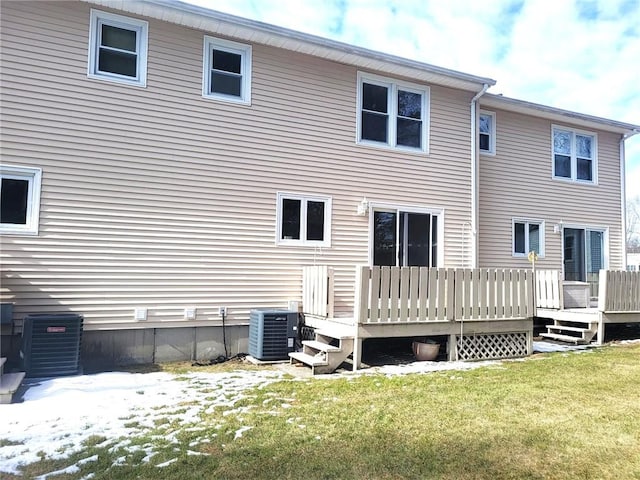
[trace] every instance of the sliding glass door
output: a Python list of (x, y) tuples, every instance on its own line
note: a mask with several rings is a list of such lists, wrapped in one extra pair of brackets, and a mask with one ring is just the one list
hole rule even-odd
[(376, 209), (373, 212), (373, 230), (372, 234), (373, 254), (373, 265), (386, 266), (438, 266), (437, 240), (438, 236), (438, 216), (433, 214), (408, 212), (400, 210)]
[(597, 287), (600, 269), (605, 268), (604, 230), (573, 228), (564, 228), (563, 235), (564, 265), (564, 276), (565, 280), (571, 280), (587, 282), (592, 285), (591, 294), (593, 296), (597, 295)]

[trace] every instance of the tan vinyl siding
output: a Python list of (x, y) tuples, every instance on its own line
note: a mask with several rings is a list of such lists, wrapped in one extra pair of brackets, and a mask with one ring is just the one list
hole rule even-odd
[(540, 268), (562, 269), (562, 234), (553, 232), (554, 225), (559, 223), (609, 228), (609, 268), (619, 269), (622, 265), (621, 193), (620, 186), (619, 135), (600, 131), (593, 131), (597, 136), (598, 185), (589, 185), (552, 179), (552, 125), (574, 128), (570, 123), (562, 123), (500, 110), (486, 109), (496, 112), (496, 155), (480, 155), (479, 262), (480, 267), (525, 267), (530, 265), (526, 258), (512, 257), (512, 217), (520, 217), (545, 221), (545, 257), (537, 263)]
[[(252, 103), (249, 107), (202, 98), (202, 32), (150, 19), (147, 88), (143, 88), (87, 78), (87, 54), (90, 5), (72, 2), (2, 2), (2, 44), (3, 96), (2, 163), (41, 167), (43, 171), (39, 236), (2, 236), (2, 296), (16, 303), (15, 314), (71, 311), (83, 313), (88, 329), (218, 324), (218, 306), (229, 307), (229, 322), (246, 322), (250, 307), (285, 307), (288, 299), (301, 299), (301, 265), (320, 263), (336, 266), (336, 311), (349, 316), (352, 306), (354, 265), (368, 263), (369, 219), (355, 215), (357, 205), (364, 196), (374, 201), (445, 209), (445, 266), (463, 265), (462, 250), (469, 251), (469, 239), (462, 239), (463, 224), (470, 222), (470, 184), (469, 93), (431, 85), (430, 155), (356, 145), (356, 68), (260, 45), (253, 45)], [(331, 248), (275, 246), (276, 192), (329, 195), (333, 202)], [(149, 308), (147, 323), (133, 321), (134, 307)], [(184, 307), (198, 307), (196, 322), (183, 321)]]

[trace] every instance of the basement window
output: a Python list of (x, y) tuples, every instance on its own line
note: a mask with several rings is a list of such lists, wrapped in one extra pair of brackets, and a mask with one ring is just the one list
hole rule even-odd
[(38, 230), (41, 181), (42, 172), (39, 168), (0, 165), (0, 234), (9, 234), (38, 235)]

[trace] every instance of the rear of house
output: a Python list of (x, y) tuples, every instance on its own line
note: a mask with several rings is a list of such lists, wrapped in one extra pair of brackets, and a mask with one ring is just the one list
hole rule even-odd
[[(332, 309), (337, 321), (352, 321), (357, 307), (356, 265), (390, 266), (529, 268), (525, 253), (538, 250), (540, 267), (564, 269), (567, 277), (583, 278), (599, 267), (620, 268), (623, 262), (620, 151), (621, 135), (634, 127), (483, 94), (495, 81), (387, 55), (175, 2), (98, 0), (87, 2), (2, 2), (2, 160), (2, 301), (14, 304), (11, 330), (3, 329), (3, 349), (27, 313), (76, 313), (84, 316), (84, 364), (116, 364), (213, 357), (247, 350), (249, 313), (252, 308), (280, 308), (302, 300), (302, 266), (325, 265), (332, 267)], [(432, 310), (436, 297), (418, 299), (406, 281), (409, 310)], [(393, 335), (418, 335), (421, 325), (399, 325)], [(434, 306), (439, 322), (453, 295)], [(518, 318), (518, 330), (532, 314), (525, 303)], [(453, 292), (443, 274), (431, 287)], [(486, 284), (464, 273), (463, 278), (482, 291)], [(526, 291), (526, 273), (512, 277)], [(513, 330), (507, 320), (497, 329), (506, 334)], [(399, 278), (418, 278), (417, 272), (404, 271)], [(455, 327), (449, 320), (443, 334)]]
[(624, 158), (621, 145), (633, 126), (492, 95), (487, 95), (481, 98), (481, 115), (487, 138), (483, 142), (480, 158), (479, 231), (479, 262), (480, 266), (529, 267), (528, 253), (533, 250), (538, 253), (537, 268), (561, 270), (566, 281), (590, 282), (592, 296), (596, 296), (599, 269), (619, 270), (624, 268), (623, 186)]
[(472, 266), (473, 140), (470, 101), (490, 80), (413, 62), (174, 3), (126, 2), (117, 10), (83, 2), (2, 2), (3, 129), (2, 134), (2, 203), (21, 217), (2, 219), (2, 299), (13, 303), (16, 325), (30, 313), (78, 313), (84, 315), (84, 358), (88, 362), (125, 363), (191, 358), (210, 358), (223, 351), (221, 326), (224, 319), (229, 352), (245, 351), (250, 308), (286, 307), (289, 300), (301, 301), (301, 265), (324, 264), (334, 265), (336, 316), (353, 314), (354, 264), (452, 266)]

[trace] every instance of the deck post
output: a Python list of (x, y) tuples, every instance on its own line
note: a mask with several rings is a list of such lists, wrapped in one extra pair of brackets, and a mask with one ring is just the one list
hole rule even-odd
[(456, 361), (458, 358), (457, 349), (456, 334), (454, 333), (449, 335), (448, 346), (448, 351), (449, 349), (448, 356), (448, 360), (451, 361)]
[(356, 371), (360, 368), (361, 364), (362, 352), (362, 346), (363, 340), (359, 336), (359, 325), (356, 325), (355, 335), (353, 340), (352, 367), (352, 371)]
[(604, 314), (601, 310), (598, 313), (598, 321), (597, 334), (596, 345), (601, 346), (604, 344), (605, 328), (605, 321)]
[(599, 286), (598, 305), (598, 309), (601, 313), (607, 309), (607, 301), (606, 303), (608, 292), (607, 275), (607, 271), (603, 269), (599, 271)]

